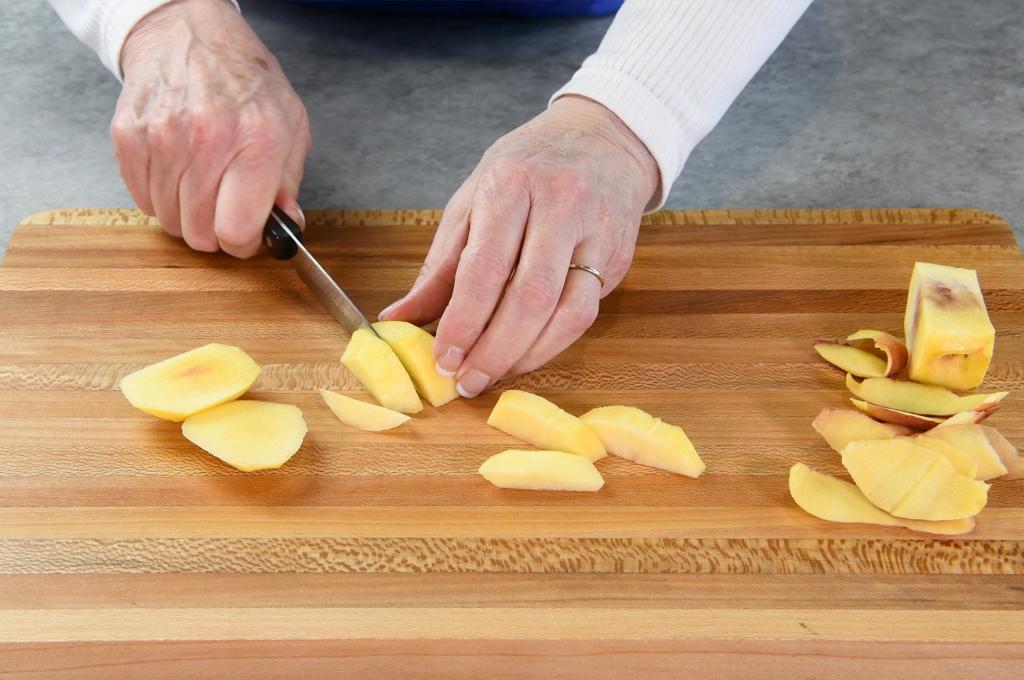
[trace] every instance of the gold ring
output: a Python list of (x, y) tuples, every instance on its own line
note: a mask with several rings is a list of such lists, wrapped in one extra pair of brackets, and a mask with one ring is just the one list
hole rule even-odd
[(591, 274), (598, 279), (602, 288), (604, 287), (605, 283), (604, 277), (599, 270), (588, 265), (575, 263), (571, 263), (569, 266), (569, 270), (580, 270)]

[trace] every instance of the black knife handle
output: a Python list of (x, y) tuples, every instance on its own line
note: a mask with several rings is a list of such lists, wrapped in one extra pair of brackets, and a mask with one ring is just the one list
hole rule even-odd
[(290, 231), (298, 241), (302, 242), (302, 228), (282, 210), (278, 206), (274, 205), (265, 225), (263, 241), (271, 255), (277, 260), (289, 260), (299, 251), (294, 241), (285, 230)]

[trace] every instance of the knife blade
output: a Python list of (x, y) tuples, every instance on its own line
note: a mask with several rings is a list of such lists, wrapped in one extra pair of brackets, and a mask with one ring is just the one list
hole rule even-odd
[(273, 257), (280, 260), (292, 260), (298, 277), (305, 283), (317, 301), (347, 330), (352, 333), (359, 329), (364, 328), (377, 335), (367, 318), (320, 264), (305, 246), (302, 240), (302, 229), (286, 213), (275, 205), (272, 209), (264, 230), (264, 242)]

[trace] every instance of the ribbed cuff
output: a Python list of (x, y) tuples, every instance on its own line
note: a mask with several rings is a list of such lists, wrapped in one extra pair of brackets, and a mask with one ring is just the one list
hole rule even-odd
[[(116, 0), (101, 19), (99, 55), (102, 63), (123, 83), (123, 75), (120, 64), (122, 50), (129, 34), (138, 22), (157, 9), (171, 2), (171, 0)], [(235, 7), (240, 12), (237, 0), (229, 0)]]
[(628, 75), (614, 69), (598, 67), (584, 67), (575, 73), (569, 82), (552, 96), (549, 103), (564, 95), (580, 95), (596, 101), (615, 113), (645, 145), (657, 163), (660, 175), (659, 190), (648, 205), (647, 212), (656, 210), (664, 204), (672, 185), (679, 175), (688, 156), (703, 136), (699, 131), (684, 129), (666, 105), (649, 90)]

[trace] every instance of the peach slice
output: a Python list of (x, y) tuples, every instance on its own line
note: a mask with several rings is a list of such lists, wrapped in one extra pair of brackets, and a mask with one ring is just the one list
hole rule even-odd
[(988, 484), (957, 473), (945, 457), (906, 438), (852, 442), (842, 451), (842, 462), (858, 487), (873, 504), (898, 517), (925, 520), (953, 520), (975, 516), (987, 503)]
[(866, 351), (878, 353), (885, 357), (886, 365), (884, 376), (890, 376), (900, 371), (908, 363), (908, 350), (902, 340), (886, 332), (868, 329), (864, 329), (852, 334), (846, 338), (847, 343), (852, 346)]
[(907, 350), (904, 344), (896, 337), (881, 331), (867, 329), (858, 331), (846, 338), (845, 342), (817, 341), (813, 347), (822, 358), (848, 373), (864, 378), (889, 376), (901, 370), (907, 361)]
[(995, 330), (989, 318), (976, 270), (920, 262), (916, 262), (914, 268), (909, 289), (904, 322), (904, 329), (911, 355), (909, 373), (912, 380), (959, 390), (973, 390), (983, 382), (992, 358), (995, 336)]
[(1024, 478), (1024, 457), (1019, 450), (994, 428), (987, 426), (982, 426), (991, 445), (1007, 469), (1007, 473), (1003, 476), (1003, 480), (1015, 480)]
[(238, 347), (215, 343), (211, 343), (153, 364), (125, 376), (120, 382), (121, 391), (132, 406), (151, 415), (178, 423), (196, 413), (237, 398), (249, 389), (261, 372), (259, 365), (245, 352)]
[(358, 329), (353, 333), (340, 361), (373, 396), (380, 405), (388, 409), (409, 414), (420, 412), (423, 408), (412, 380), (396, 354), (389, 344), (367, 329)]
[(847, 373), (846, 386), (857, 398), (880, 406), (916, 414), (936, 416), (951, 415), (964, 411), (990, 408), (1007, 396), (1006, 392), (960, 396), (942, 387), (884, 378), (868, 378), (859, 382), (851, 375)]
[(500, 396), (487, 421), (489, 425), (543, 449), (562, 451), (578, 455), (593, 461), (606, 457), (606, 451), (598, 435), (581, 420), (540, 396), (519, 390), (507, 390)]
[(410, 323), (399, 321), (374, 322), (373, 327), (381, 338), (390, 345), (408, 373), (421, 397), (435, 407), (439, 407), (459, 397), (454, 378), (440, 375), (435, 368), (434, 347), (435, 339), (429, 332)]
[(956, 520), (935, 521), (915, 520), (895, 517), (872, 504), (854, 484), (836, 477), (816, 472), (803, 463), (797, 463), (789, 471), (789, 489), (792, 499), (807, 513), (824, 520), (843, 523), (858, 523), (905, 527), (915, 531), (943, 535), (960, 535), (970, 532), (976, 524), (973, 517)]
[(932, 429), (946, 421), (942, 418), (925, 416), (880, 406), (856, 399), (850, 398), (851, 403), (861, 412), (871, 417), (886, 423), (898, 425), (919, 431)]
[(373, 404), (365, 402), (325, 389), (321, 389), (320, 394), (333, 413), (343, 423), (367, 431), (379, 432), (395, 428), (410, 420), (410, 417), (399, 412)]
[(815, 351), (826, 361), (847, 373), (860, 377), (883, 377), (887, 375), (886, 360), (862, 349), (844, 344), (820, 341), (814, 344)]
[(582, 456), (560, 451), (548, 451), (507, 450), (489, 457), (480, 467), (478, 472), (491, 483), (502, 488), (557, 491), (597, 491), (603, 487), (604, 480), (591, 461)]
[(199, 447), (240, 471), (253, 471), (279, 468), (299, 450), (307, 430), (301, 410), (294, 405), (248, 400), (240, 400), (226, 403), (191, 416), (182, 423), (182, 434)]
[(899, 425), (879, 422), (855, 410), (826, 407), (821, 410), (812, 423), (813, 428), (822, 436), (833, 450), (839, 452), (852, 441), (875, 439), (883, 439), (913, 434), (913, 429)]
[(934, 428), (921, 436), (921, 442), (926, 438), (933, 438), (941, 440), (968, 454), (976, 461), (978, 468), (975, 478), (985, 481), (1008, 474), (1008, 468), (1001, 458), (997, 446), (996, 439), (1006, 440), (993, 428), (975, 424), (966, 424)]
[(595, 432), (608, 452), (640, 464), (696, 478), (704, 472), (706, 467), (682, 428), (669, 424), (637, 408), (624, 406), (607, 406), (593, 409), (579, 418)]
[(968, 424), (977, 424), (983, 422), (1000, 409), (997, 403), (990, 406), (983, 406), (978, 410), (964, 411), (953, 415), (946, 419), (936, 427), (943, 427)]
[(978, 479), (979, 463), (968, 453), (963, 451), (946, 441), (940, 439), (921, 437), (915, 437), (913, 440), (915, 444), (932, 450), (944, 457), (953, 467), (956, 472), (971, 479)]

